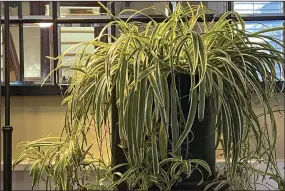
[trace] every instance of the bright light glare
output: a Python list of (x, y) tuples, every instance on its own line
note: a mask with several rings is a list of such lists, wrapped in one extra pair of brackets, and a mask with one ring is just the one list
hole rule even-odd
[(45, 28), (49, 27), (54, 23), (38, 23), (38, 24), (41, 28)]

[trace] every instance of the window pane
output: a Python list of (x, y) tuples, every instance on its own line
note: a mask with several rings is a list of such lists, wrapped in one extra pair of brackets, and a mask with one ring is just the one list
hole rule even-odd
[[(11, 82), (20, 81), (20, 72), (19, 53), (19, 26), (17, 25), (10, 25), (10, 36), (11, 34), (9, 41), (9, 48), (10, 54), (9, 58), (10, 66), (10, 78)], [(4, 60), (6, 59), (4, 55)]]
[[(263, 21), (255, 22), (257, 21), (253, 21), (249, 22), (246, 22), (245, 26), (247, 31), (250, 32), (254, 32), (265, 29), (270, 28), (278, 27), (283, 26), (283, 21)], [(263, 34), (270, 36), (271, 36), (281, 41), (284, 40), (283, 37), (283, 31), (279, 30), (281, 31), (269, 32)], [(283, 74), (283, 70), (276, 66), (277, 77), (278, 79), (282, 79), (284, 78)], [(278, 44), (274, 43), (271, 41), (268, 42), (277, 49), (277, 50), (282, 51), (282, 49)], [(255, 40), (257, 39), (253, 39), (251, 40)]]
[[(168, 11), (166, 7), (168, 7), (168, 2), (158, 1), (122, 1), (120, 2), (116, 2), (115, 6), (116, 8), (116, 12), (117, 14), (121, 12), (122, 10), (129, 9), (141, 10), (147, 8), (149, 9), (143, 11), (145, 13), (149, 15), (159, 15), (166, 14)], [(131, 15), (135, 13), (133, 12), (130, 11), (122, 13), (122, 15)]]
[[(14, 1), (12, 3), (12, 0), (9, 4), (9, 13), (10, 19), (17, 19), (18, 17), (18, 2)], [(4, 19), (4, 2), (3, 4), (1, 0), (1, 4), (0, 2), (2, 11), (1, 14), (2, 12), (1, 18)]]
[(283, 14), (283, 3), (281, 2), (234, 2), (234, 11), (238, 12), (241, 14), (249, 14), (254, 15), (271, 14), (278, 15)]
[[(25, 82), (39, 84), (41, 84), (46, 77), (50, 73), (53, 61), (45, 57), (52, 56), (53, 51), (52, 50), (52, 25), (47, 23), (43, 24), (35, 23), (37, 24), (25, 24), (23, 29), (24, 39), (24, 72)], [(53, 83), (50, 79), (48, 82)]]
[(29, 17), (46, 18), (51, 18), (52, 12), (52, 3), (47, 1), (32, 1), (28, 2), (22, 2), (22, 13), (25, 18)]
[[(252, 2), (234, 2), (234, 10), (240, 13), (240, 14), (244, 14), (260, 16), (269, 15), (282, 15), (284, 14), (283, 7), (283, 2), (276, 2), (278, 1), (272, 2), (268, 1), (262, 2), (256, 2), (250, 1)], [(261, 30), (268, 28), (271, 28), (283, 26), (283, 21), (253, 21), (249, 22), (246, 22), (246, 30), (250, 32), (253, 32)], [(283, 31), (278, 31), (265, 33), (265, 35), (271, 36), (279, 40), (284, 40), (283, 37)], [(279, 79), (283, 79), (283, 69), (276, 67), (277, 76)], [(274, 46), (277, 50), (282, 51), (283, 51), (281, 47), (275, 43), (269, 41), (270, 44)], [(257, 39), (251, 39), (254, 40), (259, 40)]]
[[(66, 51), (68, 49), (73, 45), (83, 42), (88, 42), (94, 39), (101, 31), (105, 24), (62, 24), (59, 26), (60, 36), (60, 40), (59, 44), (60, 50), (59, 52), (62, 53)], [(67, 68), (72, 65), (76, 60), (74, 58), (76, 54), (77, 53), (83, 48), (85, 48), (85, 44), (81, 46), (76, 47), (78, 48), (70, 49), (69, 52), (65, 56), (62, 61), (65, 62), (62, 67), (60, 73), (60, 77), (59, 75), (60, 80), (63, 84), (67, 83), (68, 78), (72, 72), (73, 71)], [(93, 51), (94, 50), (94, 46), (88, 46), (86, 50), (88, 50), (85, 52), (89, 53)], [(101, 39), (106, 41), (106, 37), (105, 39)]]
[[(9, 46), (10, 54), (8, 60), (9, 58), (10, 70), (10, 80), (11, 82), (15, 82), (20, 80), (20, 69), (18, 53), (19, 42), (18, 41), (18, 34), (19, 29), (18, 25), (10, 25), (9, 29), (10, 35), (9, 42)], [(5, 59), (6, 61), (5, 54), (5, 48), (6, 44), (4, 36), (4, 27), (2, 26), (1, 32), (1, 36), (2, 40), (1, 41), (2, 45), (1, 50), (1, 79), (4, 83), (5, 77)]]
[(78, 2), (72, 1), (68, 1), (64, 2), (60, 2), (59, 11), (60, 18), (61, 17), (83, 17), (83, 18), (101, 15), (105, 13), (105, 10), (102, 8), (100, 6), (96, 1), (90, 1), (86, 2), (82, 1)]
[[(48, 1), (32, 1), (30, 2), (24, 1), (21, 2), (22, 6), (22, 14), (24, 18), (32, 17), (35, 18), (46, 18), (50, 19), (52, 14), (52, 3)], [(12, 2), (11, 0), (9, 8), (10, 15), (10, 19), (17, 19), (18, 17), (18, 9), (20, 5), (19, 2), (14, 1)], [(2, 10), (4, 10), (4, 7), (2, 3)]]
[(210, 9), (215, 11), (221, 14), (225, 13), (227, 11), (226, 7), (227, 9), (227, 2), (223, 2), (209, 1), (210, 2), (205, 2), (206, 6)]
[[(21, 83), (30, 84), (41, 84), (48, 74), (50, 73), (53, 61), (45, 57), (52, 56), (52, 43), (51, 32), (52, 28), (47, 26), (47, 22), (43, 28), (39, 23), (35, 24), (24, 24), (23, 31), (23, 41), (24, 55), (23, 53), (24, 61), (24, 82)], [(20, 82), (20, 50), (19, 43), (20, 45), (19, 36), (19, 26), (10, 24), (10, 33), (9, 46), (10, 54), (9, 58), (10, 68), (10, 78), (11, 82)], [(2, 39), (1, 58), (1, 78), (2, 82), (5, 78), (4, 77), (5, 55), (5, 42), (5, 38), (4, 41)], [(2, 27), (2, 31), (1, 38), (3, 38), (3, 33), (4, 27)], [(52, 80), (48, 80), (47, 83), (52, 83)], [(48, 25), (51, 26), (51, 24)]]
[[(185, 1), (181, 2), (183, 6), (187, 7), (190, 3), (191, 6), (199, 6), (201, 3), (208, 8), (221, 14), (225, 13), (227, 10), (227, 2), (225, 1)], [(174, 1), (173, 0), (172, 5), (175, 7), (177, 3), (178, 2)]]

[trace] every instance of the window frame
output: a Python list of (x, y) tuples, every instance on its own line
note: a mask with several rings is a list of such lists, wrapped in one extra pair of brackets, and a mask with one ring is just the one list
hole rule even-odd
[[(272, 14), (268, 13), (261, 13), (245, 14), (241, 14), (241, 17), (247, 22), (252, 22), (252, 23), (256, 22), (256, 24), (262, 24), (262, 22), (268, 22), (273, 21), (271, 22), (278, 21), (276, 22), (280, 21), (284, 27), (285, 25), (285, 1), (248, 1), (253, 3), (270, 2), (280, 2), (282, 3), (282, 7), (283, 13)], [(280, 81), (277, 81), (277, 86), (279, 89), (283, 89), (283, 85), (285, 76), (285, 69), (282, 70), (284, 71), (280, 71)], [(234, 12), (234, 8), (235, 2), (239, 2), (241, 3), (244, 1), (232, 1), (234, 2), (230, 2), (231, 11), (232, 9)], [(284, 31), (283, 29), (281, 37), (284, 44), (285, 42), (285, 30)], [(284, 54), (285, 56), (285, 49), (283, 49)]]
[[(249, 1), (250, 2), (282, 2), (283, 6), (283, 13), (276, 14), (272, 13), (268, 13), (254, 14), (255, 13), (251, 14), (242, 14), (241, 12), (241, 16), (244, 17), (274, 17), (285, 16), (285, 1)], [(231, 6), (231, 10), (235, 11), (234, 10), (234, 3), (237, 2), (245, 2), (243, 1), (232, 1), (234, 2), (230, 2)], [(248, 1), (244, 1), (247, 2), (248, 2)]]

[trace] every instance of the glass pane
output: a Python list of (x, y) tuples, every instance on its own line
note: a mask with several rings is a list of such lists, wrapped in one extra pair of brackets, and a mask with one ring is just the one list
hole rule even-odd
[(215, 11), (221, 14), (225, 13), (227, 10), (227, 2), (220, 2), (214, 1), (210, 1), (208, 2), (204, 2), (205, 6), (206, 6), (210, 9)]
[[(36, 23), (34, 24), (25, 24), (23, 29), (24, 39), (24, 71), (25, 83), (41, 84), (45, 78), (50, 72), (53, 64), (53, 61), (45, 57), (52, 56), (53, 51), (52, 50), (52, 23)], [(52, 83), (52, 80), (47, 81)]]
[[(18, 38), (19, 34), (19, 29), (18, 25), (10, 25), (9, 32), (10, 30), (9, 46), (10, 54), (8, 60), (9, 58), (10, 74), (10, 81), (12, 82), (16, 82), (20, 80), (20, 68), (18, 52), (19, 42)], [(1, 59), (1, 81), (5, 82), (4, 81), (5, 77), (5, 71), (4, 73), (5, 67), (5, 44), (6, 46), (4, 35), (4, 28), (2, 25), (1, 34)]]
[(46, 18), (51, 18), (52, 12), (52, 3), (47, 1), (33, 1), (27, 2), (23, 1), (22, 4), (22, 13), (25, 18), (29, 17)]
[[(120, 2), (116, 2), (115, 6), (116, 12), (117, 14), (121, 12), (122, 10), (129, 9), (141, 10), (147, 8), (144, 12), (145, 13), (149, 15), (158, 15), (167, 14), (168, 11), (166, 7), (168, 7), (168, 2), (152, 1), (124, 1)], [(135, 13), (133, 12), (130, 11), (122, 13), (122, 15), (131, 15)]]
[[(10, 25), (10, 33), (11, 37), (9, 40), (9, 48), (10, 54), (9, 58), (10, 64), (10, 78), (11, 82), (19, 82), (20, 80), (20, 70), (19, 51), (19, 26), (17, 25)], [(6, 59), (4, 56), (4, 60)]]
[[(18, 8), (20, 5), (19, 3), (23, 4), (22, 5), (22, 14), (24, 18), (30, 18), (28, 17), (39, 18), (46, 18), (50, 19), (52, 14), (52, 3), (47, 1), (37, 1), (25, 2), (27, 1), (19, 2), (12, 1), (8, 3), (10, 4), (9, 5), (10, 19), (17, 19), (18, 17)], [(4, 7), (2, 3), (2, 10), (4, 10)]]
[(234, 2), (234, 11), (238, 12), (241, 14), (260, 15), (278, 15), (283, 14), (283, 2), (273, 2), (267, 1), (269, 2), (264, 1), (266, 2)]
[[(246, 22), (245, 26), (247, 31), (250, 32), (254, 32), (265, 29), (270, 28), (279, 27), (283, 26), (283, 21), (252, 21), (250, 22)], [(266, 35), (271, 36), (281, 41), (284, 40), (283, 37), (283, 31), (281, 30), (279, 31), (278, 31), (263, 33)], [(276, 67), (277, 77), (278, 79), (282, 79), (284, 78), (283, 69), (278, 67)], [(270, 41), (268, 42), (277, 49), (277, 50), (282, 51), (282, 47), (279, 45)], [(255, 41), (258, 39), (253, 39), (251, 40)]]
[[(74, 58), (75, 56), (81, 49), (87, 47), (84, 45), (82, 45), (72, 49), (69, 49), (73, 45), (83, 42), (88, 42), (95, 38), (101, 31), (105, 24), (60, 24), (59, 27), (59, 38), (60, 36), (59, 45), (60, 49), (59, 53), (63, 53), (64, 52), (68, 49), (70, 50), (68, 52), (63, 59), (63, 62), (65, 62), (62, 67), (59, 75), (60, 81), (60, 83), (64, 83), (63, 84), (67, 83), (69, 77), (72, 71), (72, 70), (68, 69), (68, 67), (72, 65), (72, 63), (76, 61)], [(94, 50), (94, 46), (88, 46), (86, 50), (88, 50), (85, 52), (89, 53), (93, 51)], [(102, 40), (106, 41), (106, 38), (102, 39)]]
[[(180, 2), (186, 7), (188, 7), (188, 2), (192, 7), (192, 5), (195, 6), (202, 4), (201, 3), (209, 9), (210, 9), (217, 12), (218, 13), (222, 14), (226, 12), (227, 10), (227, 2), (217, 1), (189, 1), (187, 2)], [(176, 2), (172, 2), (172, 3), (174, 6), (175, 7)]]
[[(10, 19), (14, 19), (18, 18), (18, 2), (15, 1), (11, 2), (13, 1), (9, 2), (9, 13)], [(1, 13), (2, 15), (1, 14), (2, 19), (4, 19), (3, 14), (4, 16), (4, 3), (1, 3), (1, 7), (2, 11)]]
[(85, 18), (89, 16), (89, 17), (101, 15), (105, 13), (105, 10), (102, 8), (100, 6), (97, 2), (93, 1), (84, 2), (84, 1), (77, 2), (73, 1), (67, 1), (63, 2), (60, 2), (59, 11), (60, 18), (61, 17), (81, 17)]

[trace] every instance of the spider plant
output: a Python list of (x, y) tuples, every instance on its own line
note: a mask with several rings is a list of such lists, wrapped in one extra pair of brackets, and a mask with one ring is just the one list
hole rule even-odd
[[(89, 42), (84, 42), (72, 47), (57, 58), (58, 66), (55, 71), (67, 63), (62, 60), (68, 52), (83, 45), (84, 46), (71, 61), (73, 72), (69, 79), (70, 84), (64, 101), (67, 105), (65, 135), (58, 141), (40, 141), (24, 143), (25, 148), (16, 163), (26, 159), (32, 163), (31, 172), (35, 186), (42, 176), (49, 183), (51, 178), (60, 189), (105, 187), (111, 189), (124, 182), (131, 188), (147, 190), (154, 185), (163, 190), (169, 190), (185, 176), (190, 178), (192, 171), (206, 169), (211, 176), (210, 168), (206, 162), (196, 158), (184, 159), (181, 154), (181, 146), (191, 132), (195, 116), (201, 121), (204, 119), (205, 99), (210, 98), (214, 100), (212, 104), (217, 109), (215, 114), (217, 147), (220, 143), (224, 152), (225, 162), (224, 179), (215, 181), (206, 187), (218, 189), (227, 184), (231, 189), (246, 190), (254, 188), (250, 181), (251, 175), (269, 176), (278, 183), (279, 189), (283, 189), (284, 181), (277, 167), (275, 150), (277, 129), (273, 110), (269, 100), (278, 89), (275, 85), (277, 80), (276, 73), (276, 66), (283, 70), (284, 64), (283, 52), (274, 49), (272, 42), (284, 47), (283, 43), (272, 37), (267, 36), (266, 33), (283, 30), (283, 27), (272, 28), (252, 33), (246, 31), (244, 22), (238, 13), (230, 12), (220, 15), (202, 5), (194, 6), (178, 3), (174, 11), (161, 22), (157, 22), (141, 11), (123, 10), (135, 12), (125, 21), (112, 14), (102, 5), (114, 19), (104, 27), (98, 37)], [(121, 146), (128, 162), (111, 168), (112, 163), (104, 161), (101, 149), (99, 154), (89, 153), (91, 143), (87, 141), (87, 135), (94, 132), (99, 149), (106, 148), (110, 151), (110, 144), (105, 147), (102, 143), (111, 132), (110, 128), (112, 96), (116, 92), (116, 104), (119, 116), (118, 126)], [(189, 114), (185, 118), (181, 111), (180, 96), (174, 78), (181, 74), (189, 76), (191, 83), (189, 94)], [(105, 168), (110, 176), (85, 184), (86, 169), (95, 169), (99, 166)], [(258, 120), (259, 116), (253, 111), (252, 97), (257, 97), (264, 111), (264, 125)], [(145, 23), (130, 20), (138, 13), (149, 17), (150, 22)], [(268, 165), (264, 171), (258, 170), (252, 165), (251, 160)], [(117, 37), (106, 33), (111, 25), (117, 27), (120, 33)], [(126, 165), (128, 170), (124, 173), (116, 172), (116, 168)], [(108, 43), (100, 40), (106, 36), (114, 40)], [(216, 18), (211, 21), (206, 20), (207, 14), (211, 14)], [(234, 14), (237, 20), (229, 19), (230, 14)], [(91, 53), (87, 51), (89, 47), (95, 47)], [(82, 166), (87, 157), (89, 162)], [(112, 176), (116, 176), (120, 179), (115, 180)], [(108, 184), (101, 183), (108, 179)]]

